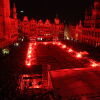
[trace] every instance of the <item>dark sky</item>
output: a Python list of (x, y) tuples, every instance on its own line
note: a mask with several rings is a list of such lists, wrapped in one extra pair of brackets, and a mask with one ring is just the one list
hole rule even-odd
[[(45, 20), (47, 18), (52, 20), (55, 16), (56, 17), (57, 14), (58, 16), (62, 21), (66, 20), (69, 23), (75, 23), (79, 21), (79, 19), (83, 19), (84, 15), (83, 17), (86, 8), (88, 8), (91, 3), (93, 3), (94, 0), (10, 0), (14, 2), (15, 1), (17, 7), (18, 13), (18, 15), (27, 15), (30, 18), (41, 19)], [(24, 14), (21, 14), (20, 11), (20, 10), (24, 10)]]

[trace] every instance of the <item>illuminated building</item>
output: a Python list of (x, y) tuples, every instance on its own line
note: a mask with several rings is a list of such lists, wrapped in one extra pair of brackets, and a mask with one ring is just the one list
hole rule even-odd
[(11, 15), (10, 8), (10, 1), (8, 0), (0, 0), (0, 48), (3, 47), (4, 47), (14, 42), (14, 40), (15, 42), (18, 36), (18, 25), (17, 16), (15, 4), (14, 5), (12, 12), (12, 13)]
[(29, 21), (27, 16), (25, 16), (21, 24), (22, 26), (22, 32), (27, 36), (30, 32), (29, 27), (30, 29)]
[(86, 43), (92, 46), (96, 47), (100, 47), (100, 1), (99, 0), (95, 0), (94, 3), (93, 8), (91, 9), (88, 10), (90, 11), (86, 11), (85, 19), (82, 23), (80, 20), (80, 24), (75, 26), (71, 26), (70, 24), (69, 29), (71, 34), (71, 38), (75, 40), (77, 40), (83, 43)]
[(64, 38), (64, 24), (62, 24), (58, 18), (56, 18), (54, 19), (54, 23), (51, 23), (49, 19), (45, 19), (47, 20), (44, 22), (40, 19), (41, 20), (37, 21), (34, 19), (28, 20), (28, 17), (26, 16), (22, 19), (24, 20), (19, 23), (21, 23), (20, 26), (21, 27), (20, 30), (25, 36), (30, 36), (28, 37), (32, 36), (37, 39), (42, 39), (40, 38), (45, 39), (49, 39), (47, 40), (51, 39)]

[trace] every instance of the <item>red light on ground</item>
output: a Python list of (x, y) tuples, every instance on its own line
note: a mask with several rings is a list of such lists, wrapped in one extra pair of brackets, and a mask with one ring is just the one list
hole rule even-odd
[(35, 86), (33, 87), (35, 88), (41, 88), (37, 85)]
[(28, 54), (31, 54), (33, 52), (30, 50), (29, 49)]
[(25, 64), (28, 66), (31, 66), (31, 64), (29, 63)]
[(63, 49), (66, 48), (66, 45), (63, 45), (62, 47)]
[(94, 63), (90, 66), (95, 67), (98, 65), (95, 63)]
[(86, 55), (90, 54), (86, 51), (80, 52), (82, 55)]
[(29, 47), (29, 50), (32, 50), (32, 47)]
[(70, 53), (74, 51), (71, 49), (68, 50), (69, 54)]
[(31, 55), (28, 55), (28, 58), (31, 58)]
[(34, 43), (29, 43), (29, 46), (32, 46), (33, 44)]
[(55, 45), (57, 43), (54, 42), (51, 44)]
[(59, 43), (56, 44), (61, 45), (60, 41)]
[(78, 58), (82, 58), (82, 56), (79, 52), (76, 56)]
[(29, 48), (32, 48), (33, 44), (34, 43), (30, 43), (29, 46)]
[(29, 66), (31, 66), (31, 63), (27, 61), (26, 60), (26, 65)]
[(91, 67), (95, 67), (100, 66), (100, 63), (95, 61), (96, 60), (90, 59), (89, 58), (90, 65)]
[(47, 45), (49, 43), (45, 42), (44, 45)]
[(97, 67), (98, 65), (98, 64), (94, 62), (94, 63), (91, 64), (92, 67)]
[(38, 43), (34, 43), (35, 47), (37, 44)]
[(32, 47), (32, 44), (30, 44), (29, 47)]
[(31, 63), (26, 61), (26, 66), (29, 67), (31, 66)]

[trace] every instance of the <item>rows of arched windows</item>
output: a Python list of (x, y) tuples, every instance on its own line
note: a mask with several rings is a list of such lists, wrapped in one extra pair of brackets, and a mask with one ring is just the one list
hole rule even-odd
[(23, 20), (24, 21), (19, 22), (21, 23), (20, 26), (21, 28), (20, 29), (27, 37), (27, 35), (30, 36), (30, 35), (37, 36), (50, 36), (51, 34), (51, 36), (55, 34), (64, 34), (64, 24), (60, 22), (60, 19), (56, 18), (54, 19), (54, 23), (51, 23), (50, 20), (46, 19), (46, 20), (44, 23), (41, 19), (38, 21), (34, 20), (36, 19), (27, 20), (29, 19), (25, 16)]

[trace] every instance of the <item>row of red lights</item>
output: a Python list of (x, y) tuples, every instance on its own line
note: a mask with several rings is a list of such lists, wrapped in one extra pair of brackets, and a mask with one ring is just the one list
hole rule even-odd
[[(66, 50), (69, 53), (74, 57), (78, 58), (78, 59), (84, 58), (84, 55), (88, 55), (88, 52), (84, 51), (84, 52), (77, 52), (71, 48), (67, 46), (64, 44), (61, 43), (61, 42), (43, 42), (44, 45), (53, 44), (54, 45), (60, 46), (62, 49)], [(25, 62), (27, 66), (29, 66), (30, 67), (31, 66), (32, 49), (33, 49), (33, 46), (36, 46), (38, 44), (35, 42), (35, 43), (29, 43), (28, 53), (27, 53), (26, 62)], [(100, 66), (100, 63), (94, 60), (88, 58), (87, 60), (89, 60), (90, 63), (90, 66), (92, 66), (92, 67), (97, 67), (97, 66)], [(74, 55), (74, 56), (73, 55)]]
[(76, 53), (76, 56), (78, 58), (82, 58), (82, 53), (80, 52), (81, 53), (77, 53), (71, 48), (70, 48), (60, 42), (48, 42), (50, 43), (47, 42), (42, 43), (45, 45), (50, 44), (57, 45), (61, 47), (63, 49), (68, 49), (66, 50), (70, 53), (74, 53), (72, 52)]
[[(63, 44), (59, 43), (56, 44), (61, 44), (61, 46), (63, 49), (67, 49), (68, 53), (74, 53), (76, 58), (84, 58), (84, 55), (88, 55), (89, 53), (85, 51), (83, 52), (77, 52), (75, 51), (71, 48), (70, 48)], [(90, 62), (90, 66), (93, 67), (95, 67), (100, 66), (100, 63), (94, 60), (88, 58), (87, 60)]]
[(59, 42), (58, 41), (57, 45), (61, 45), (61, 48), (66, 50), (67, 52), (71, 54), (74, 53), (76, 56), (76, 58), (82, 58), (82, 55), (79, 51), (79, 53), (75, 51), (71, 48), (66, 46), (66, 45)]
[[(66, 50), (68, 53), (72, 54), (72, 56), (75, 55), (73, 56), (79, 59), (84, 58), (84, 55), (88, 55), (89, 53), (85, 51), (81, 52), (77, 52), (71, 48), (67, 46), (66, 45), (61, 43), (62, 42), (48, 42), (50, 43), (47, 42), (42, 43), (45, 45), (50, 44), (56, 45), (61, 47), (61, 48)], [(91, 68), (92, 67), (95, 67), (100, 66), (100, 63), (94, 60), (87, 58), (87, 59), (90, 63)]]
[(31, 62), (33, 50), (34, 46), (38, 45), (37, 44), (36, 42), (34, 43), (29, 43), (29, 45), (27, 55), (25, 63), (26, 66), (29, 67), (31, 66)]

